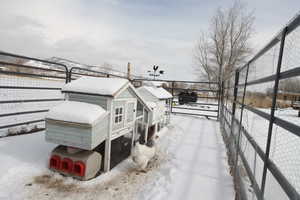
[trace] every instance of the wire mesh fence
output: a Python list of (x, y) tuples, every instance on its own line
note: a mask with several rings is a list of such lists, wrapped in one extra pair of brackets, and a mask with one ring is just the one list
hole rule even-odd
[(0, 52), (0, 131), (0, 136), (13, 135), (24, 133), (28, 133), (39, 130), (44, 128), (44, 117), (48, 109), (64, 99), (60, 92), (61, 87), (65, 84), (67, 75), (67, 67), (61, 64), (39, 59), (16, 55)]
[(300, 15), (298, 15), (285, 27), (260, 51), (244, 66), (236, 70), (236, 74), (223, 82), (223, 92), (222, 104), (220, 115), (220, 124), (228, 150), (229, 160), (236, 185), (237, 197), (241, 199), (300, 199), (300, 175), (299, 170), (300, 158), (298, 153), (300, 149), (300, 116), (299, 118), (300, 102), (300, 43), (296, 41), (300, 41)]

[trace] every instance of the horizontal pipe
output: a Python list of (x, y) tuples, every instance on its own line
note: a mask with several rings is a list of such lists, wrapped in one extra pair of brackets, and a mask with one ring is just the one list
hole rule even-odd
[[(106, 76), (107, 75), (114, 77), (125, 78), (126, 78), (128, 77), (116, 75), (108, 73), (100, 72), (101, 71), (96, 71), (88, 69), (76, 67), (72, 67), (70, 70), (70, 74), (75, 74), (79, 72), (73, 72), (73, 70), (77, 70), (81, 71), (90, 72), (98, 74), (101, 74)], [(81, 74), (84, 75), (88, 75), (86, 74)]]
[(1, 71), (0, 69), (0, 74), (15, 75), (20, 75), (30, 77), (40, 77), (51, 78), (60, 79), (64, 79), (65, 81), (66, 77), (55, 76), (49, 75), (36, 74), (21, 72), (5, 71)]
[(219, 92), (219, 90), (215, 90), (205, 89), (193, 89), (187, 88), (189, 89), (183, 88), (179, 88), (165, 87), (165, 89), (173, 90), (171, 89), (175, 90), (179, 90), (190, 91), (205, 92)]
[(5, 117), (19, 115), (31, 114), (36, 113), (47, 112), (50, 110), (46, 109), (48, 110), (42, 110), (28, 111), (18, 112), (10, 113), (0, 114), (0, 117)]
[(189, 110), (193, 110), (197, 111), (195, 110), (200, 111), (205, 111), (214, 112), (218, 112), (218, 110), (214, 110), (202, 109), (191, 108), (181, 107), (174, 106), (171, 108), (176, 109), (184, 109)]
[[(202, 103), (194, 102), (192, 103), (191, 104), (191, 105), (195, 104), (196, 105), (205, 105), (214, 106), (218, 106), (218, 104), (208, 103)], [(173, 101), (173, 103), (180, 103), (177, 101)]]
[(299, 76), (300, 74), (300, 67), (296, 67), (298, 68), (295, 68), (288, 70), (285, 71), (280, 73), (279, 78), (280, 80), (290, 78), (297, 76)]
[(212, 117), (217, 118), (217, 116), (212, 115), (208, 115), (200, 114), (190, 113), (176, 112), (172, 111), (173, 114), (179, 114), (190, 115), (199, 116)]
[(32, 69), (44, 71), (51, 72), (56, 72), (65, 73), (65, 70), (58, 70), (49, 68), (45, 68), (33, 66), (20, 64), (6, 62), (0, 61), (0, 65), (8, 65), (8, 69), (11, 66), (20, 67), (28, 69)]
[[(218, 97), (203, 97), (199, 96), (196, 98), (207, 99), (218, 99)], [(178, 95), (173, 95), (173, 97), (178, 97)]]
[(30, 121), (19, 123), (12, 124), (1, 126), (0, 125), (0, 129), (2, 129), (14, 127), (18, 126), (31, 124), (36, 123), (42, 122), (46, 121), (43, 119), (39, 119), (41, 120), (36, 120)]
[[(300, 75), (300, 67), (298, 67), (280, 73), (279, 76), (279, 80), (281, 80), (298, 76)], [(276, 75), (272, 75), (251, 81), (246, 83), (247, 86), (252, 85), (264, 83), (272, 81), (274, 81), (276, 77)], [(245, 84), (239, 84), (238, 87), (246, 86), (245, 85)]]
[(34, 99), (18, 100), (12, 100), (4, 101), (0, 101), (0, 104), (4, 104), (15, 103), (22, 103), (37, 102), (43, 102), (58, 101), (62, 101), (66, 99), (58, 98), (56, 99)]
[(38, 90), (61, 90), (61, 88), (47, 87), (37, 87), (21, 86), (0, 86), (0, 89), (23, 89)]
[(183, 81), (174, 80), (170, 80), (158, 79), (152, 80), (154, 79), (134, 79), (132, 80), (133, 82), (138, 81), (149, 81), (164, 82), (176, 82), (174, 83), (178, 82), (187, 83), (191, 83), (206, 84), (214, 84), (218, 85), (218, 82), (214, 82), (200, 81), (189, 81), (181, 80)]
[(107, 74), (102, 74), (102, 73), (97, 75), (87, 74), (82, 73), (72, 72), (72, 75), (88, 76), (97, 77), (107, 77)]
[(242, 84), (238, 84), (237, 87), (242, 87), (246, 85), (248, 86), (251, 85), (259, 84), (269, 82), (275, 80), (276, 76), (277, 75), (272, 75), (270, 76), (264, 77), (256, 80), (250, 81), (246, 83)]
[(290, 132), (299, 137), (300, 137), (300, 126), (298, 126), (290, 122), (277, 117), (275, 117), (274, 121), (274, 125), (275, 124), (284, 129)]
[(61, 63), (58, 63), (46, 60), (39, 59), (31, 57), (19, 55), (11, 53), (5, 52), (0, 52), (0, 56), (1, 55), (12, 57), (20, 58), (24, 59), (37, 61), (45, 63), (57, 65), (61, 66), (66, 70), (64, 71), (68, 71), (68, 70), (67, 66)]

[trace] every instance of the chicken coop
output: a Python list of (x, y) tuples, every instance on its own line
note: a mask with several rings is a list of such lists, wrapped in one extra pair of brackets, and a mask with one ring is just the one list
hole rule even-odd
[(129, 156), (135, 139), (136, 133), (136, 121), (140, 120), (148, 126), (153, 110), (127, 79), (111, 78), (82, 77), (67, 84), (61, 89), (65, 95), (66, 101), (50, 110), (46, 117), (46, 141), (60, 145), (52, 151), (50, 159), (50, 168), (61, 173), (83, 180), (87, 180), (96, 176), (99, 171), (106, 172), (123, 160)]
[(139, 93), (146, 102), (148, 106), (152, 109), (152, 111), (149, 115), (148, 123), (139, 123), (139, 127), (143, 127), (141, 129), (146, 130), (145, 137), (147, 141), (149, 138), (167, 124), (168, 124), (170, 120), (171, 106), (173, 96), (167, 91), (164, 88), (160, 87), (142, 86), (137, 89)]

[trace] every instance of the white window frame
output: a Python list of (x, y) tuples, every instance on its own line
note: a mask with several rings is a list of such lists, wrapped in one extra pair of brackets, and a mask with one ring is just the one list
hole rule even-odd
[[(114, 113), (114, 124), (119, 124), (123, 122), (124, 120), (124, 106), (119, 106), (115, 108)], [(119, 111), (121, 109), (122, 112)], [(117, 111), (118, 110), (118, 113)]]

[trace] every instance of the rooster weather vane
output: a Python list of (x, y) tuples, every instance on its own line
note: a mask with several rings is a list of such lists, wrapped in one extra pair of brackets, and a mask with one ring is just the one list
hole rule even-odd
[(160, 70), (158, 71), (159, 66), (158, 65), (154, 65), (153, 68), (153, 72), (149, 70), (149, 72), (148, 70), (149, 76), (153, 76), (154, 81), (155, 79), (155, 78), (159, 76), (164, 74), (164, 70)]

